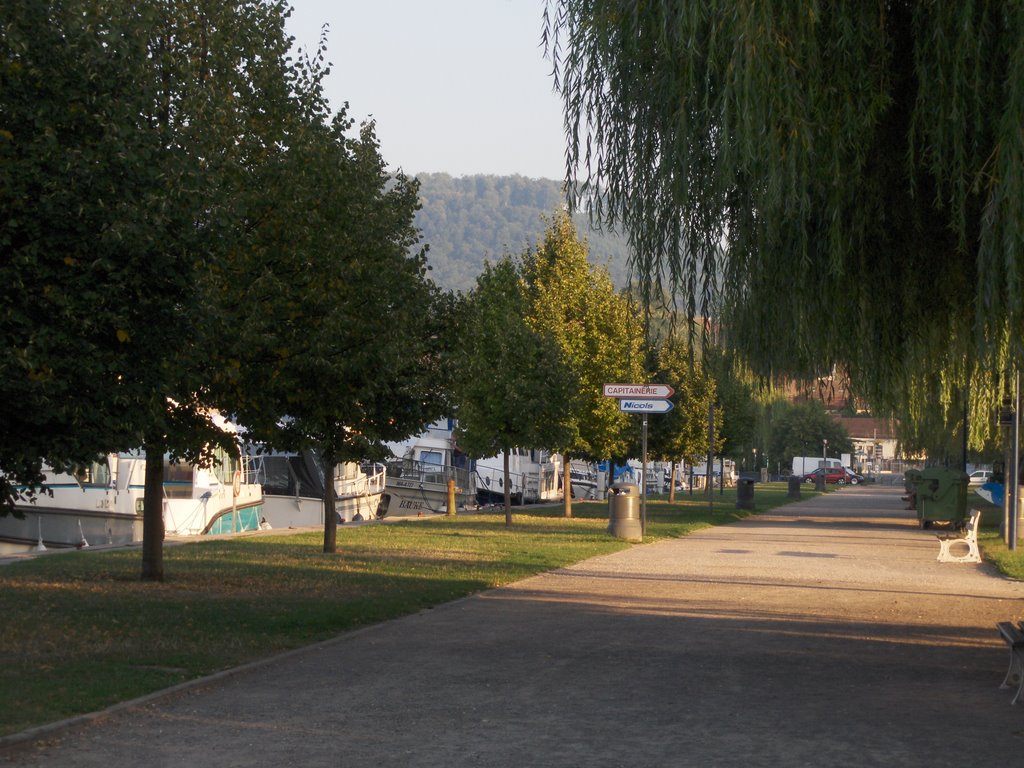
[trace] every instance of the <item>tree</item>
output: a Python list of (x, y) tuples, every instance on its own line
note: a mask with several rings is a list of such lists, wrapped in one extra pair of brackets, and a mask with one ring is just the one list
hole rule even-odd
[(924, 410), (963, 413), (955, 404), (969, 401), (976, 445), (988, 431), (1009, 371), (1024, 363), (1024, 302), (1020, 288), (1024, 267), (1023, 135), (1024, 11), (1015, 4), (982, 2), (850, 4), (821, 13), (813, 0), (737, 4), (729, 0), (700, 3), (652, 0), (638, 13), (613, 0), (548, 0), (545, 35), (566, 109), (567, 173), (574, 207), (588, 206), (597, 220), (623, 225), (636, 252), (636, 272), (652, 291), (662, 281), (688, 298), (690, 312), (722, 288), (728, 344), (742, 351), (760, 375), (787, 373), (806, 380), (840, 362), (875, 407), (915, 420), (924, 420)]
[(480, 457), (504, 453), (505, 525), (512, 525), (509, 466), (509, 453), (513, 447), (535, 447), (565, 444), (569, 432), (562, 420), (577, 385), (575, 378), (565, 363), (554, 338), (532, 327), (526, 320), (530, 310), (529, 299), (519, 264), (507, 255), (494, 265), (486, 263), (474, 289), (464, 300), (457, 324), (460, 330), (454, 365), (457, 373), (453, 384), (460, 444), (469, 454)]
[(222, 268), (236, 253), (251, 221), (244, 219), (243, 170), (274, 159), (281, 145), (282, 121), (302, 100), (292, 92), (299, 85), (288, 59), (290, 40), (285, 34), (283, 2), (200, 3), (165, 0), (147, 4), (66, 0), (49, 4), (15, 2), (5, 20), (2, 54), (3, 125), (0, 134), (4, 179), (0, 200), (3, 212), (4, 279), (19, 290), (4, 321), (3, 400), (22, 411), (4, 419), (2, 470), (9, 505), (14, 481), (39, 484), (41, 460), (60, 466), (112, 450), (143, 446), (147, 457), (142, 577), (162, 580), (162, 479), (165, 454), (208, 462), (217, 444), (238, 448), (209, 418), (209, 378), (220, 362), (222, 346), (201, 288), (208, 272)]
[(531, 297), (530, 322), (533, 327), (554, 339), (563, 359), (578, 381), (578, 387), (569, 407), (561, 416), (569, 437), (563, 444), (553, 446), (563, 452), (563, 483), (566, 517), (571, 516), (570, 463), (572, 457), (597, 459), (625, 455), (629, 444), (629, 415), (619, 411), (617, 400), (603, 396), (603, 383), (640, 383), (643, 377), (644, 341), (638, 315), (625, 297), (616, 294), (606, 271), (587, 262), (587, 244), (578, 238), (576, 228), (565, 212), (555, 216), (535, 250), (526, 254), (525, 275)]
[(772, 455), (778, 457), (785, 464), (790, 464), (794, 456), (821, 456), (826, 449), (822, 441), (827, 439), (827, 452), (835, 457), (852, 451), (853, 445), (845, 429), (827, 414), (823, 406), (819, 401), (811, 399), (789, 405), (775, 418), (771, 437), (770, 450)]
[(718, 449), (722, 454), (735, 460), (744, 455), (754, 436), (758, 404), (754, 400), (749, 371), (731, 354), (716, 347), (708, 347), (705, 351), (705, 362), (716, 383), (719, 428), (718, 433), (723, 440)]
[(351, 124), (341, 111), (329, 127), (317, 119), (325, 104), (309, 119), (300, 120), (289, 136), (286, 150), (274, 163), (256, 168), (248, 188), (254, 190), (247, 217), (253, 223), (242, 251), (211, 279), (211, 297), (233, 330), (228, 335), (232, 365), (226, 366), (217, 380), (222, 397), (248, 431), (248, 438), (283, 451), (314, 449), (324, 460), (326, 476), (324, 552), (336, 552), (336, 524), (332, 481), (337, 463), (384, 455), (383, 441), (397, 440), (417, 431), (446, 411), (448, 388), (446, 349), (451, 332), (450, 302), (426, 276), (424, 250), (409, 254), (418, 237), (412, 223), (418, 200), (415, 180), (387, 174), (371, 122), (363, 126), (357, 139), (346, 136)]
[(162, 9), (153, 4), (128, 12), (71, 0), (54, 4), (11, 3), (0, 42), (0, 175), (0, 246), (4, 253), (0, 275), (10, 289), (1, 326), (5, 349), (0, 364), (3, 411), (0, 457), (5, 511), (18, 495), (15, 484), (39, 487), (43, 460), (57, 468), (87, 461), (102, 452), (137, 447), (150, 435), (175, 434), (178, 429), (192, 430), (196, 446), (221, 437), (199, 413), (194, 386), (182, 386), (184, 369), (194, 362), (189, 353), (200, 311), (195, 290), (195, 264), (204, 257), (203, 241), (195, 232), (205, 198), (193, 194), (204, 170), (167, 135), (155, 117), (161, 100), (161, 81), (154, 76), (153, 35)]
[[(672, 398), (674, 407), (669, 413), (657, 416), (650, 421), (648, 436), (649, 453), (655, 460), (675, 462), (684, 460), (692, 465), (708, 453), (708, 411), (717, 401), (717, 385), (699, 362), (694, 360), (685, 346), (677, 340), (666, 339), (656, 352), (654, 359), (654, 377), (657, 382), (669, 385), (676, 391)], [(674, 499), (675, 479), (672, 475), (669, 495)], [(717, 452), (723, 447), (720, 441), (712, 449)], [(716, 408), (716, 414), (721, 414), (721, 410)]]

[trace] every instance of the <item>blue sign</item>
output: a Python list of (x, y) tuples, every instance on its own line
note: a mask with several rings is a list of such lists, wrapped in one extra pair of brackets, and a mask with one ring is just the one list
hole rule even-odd
[(660, 399), (641, 399), (623, 398), (619, 400), (620, 406), (620, 411), (624, 412), (639, 413), (666, 413), (672, 410), (673, 406), (670, 400)]

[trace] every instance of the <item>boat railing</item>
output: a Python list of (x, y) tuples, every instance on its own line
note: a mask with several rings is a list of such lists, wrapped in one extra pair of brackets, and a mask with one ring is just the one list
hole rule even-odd
[(261, 485), (265, 482), (266, 474), (264, 460), (263, 456), (242, 456), (241, 476), (241, 484), (248, 484)]
[(357, 477), (345, 478), (336, 475), (335, 482), (336, 491), (339, 497), (366, 496), (384, 493), (386, 478), (386, 468), (381, 463), (365, 462), (360, 467), (360, 473)]
[(430, 484), (442, 486), (446, 486), (449, 479), (453, 479), (457, 488), (467, 491), (472, 490), (470, 470), (453, 466), (402, 458), (388, 460), (386, 467), (387, 477), (400, 479), (418, 484)]
[(364, 464), (361, 469), (365, 475), (366, 486), (368, 494), (376, 494), (384, 492), (386, 483), (387, 471), (385, 464), (377, 462)]
[[(495, 493), (504, 493), (504, 470), (498, 468), (478, 466), (475, 470), (478, 488)], [(515, 494), (521, 493), (525, 490), (529, 491), (529, 479), (526, 473), (509, 471), (509, 483), (510, 493)]]

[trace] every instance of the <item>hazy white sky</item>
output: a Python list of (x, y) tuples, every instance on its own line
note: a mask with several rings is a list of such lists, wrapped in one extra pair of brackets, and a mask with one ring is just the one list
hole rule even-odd
[(444, 172), (457, 176), (475, 174), (511, 175), (557, 179), (564, 178), (564, 142), (560, 99), (552, 90), (551, 66), (541, 47), (544, 0), (291, 0), (294, 11), (287, 28), (299, 46), (314, 50), (323, 25), (328, 23), (327, 58), (333, 64), (326, 94), (335, 110), (347, 100), (350, 115), (359, 123), (371, 115), (376, 121), (382, 156), (389, 165), (409, 173)]

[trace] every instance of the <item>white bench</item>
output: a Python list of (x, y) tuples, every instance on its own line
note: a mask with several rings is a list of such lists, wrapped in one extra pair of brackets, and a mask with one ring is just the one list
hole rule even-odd
[(949, 534), (935, 534), (940, 544), (940, 549), (937, 559), (940, 562), (967, 563), (982, 563), (977, 541), (977, 536), (982, 512), (974, 508), (963, 531)]
[(1008, 671), (1000, 688), (1007, 689), (1017, 686), (1016, 694), (1010, 704), (1016, 704), (1020, 701), (1024, 701), (1024, 622), (1020, 622), (1019, 626), (1015, 626), (1010, 622), (998, 622), (997, 627), (1001, 636), (1008, 646), (1010, 651), (1010, 661)]

